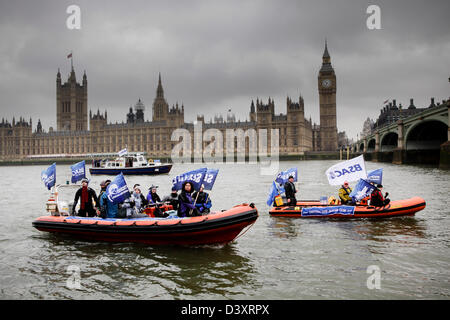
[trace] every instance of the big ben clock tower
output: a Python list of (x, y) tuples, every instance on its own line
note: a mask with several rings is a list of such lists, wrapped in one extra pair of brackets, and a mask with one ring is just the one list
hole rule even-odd
[(325, 40), (325, 47), (322, 66), (319, 72), (318, 79), (319, 100), (320, 110), (320, 137), (321, 143), (320, 150), (325, 151), (334, 151), (338, 149), (337, 127), (336, 116), (336, 76), (333, 67), (331, 66), (331, 62), (327, 47), (327, 43)]

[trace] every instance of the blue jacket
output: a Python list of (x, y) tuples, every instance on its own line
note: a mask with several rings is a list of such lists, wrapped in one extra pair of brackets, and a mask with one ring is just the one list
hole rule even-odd
[(195, 209), (194, 201), (190, 193), (185, 193), (187, 192), (182, 191), (178, 197), (179, 203), (178, 211), (178, 215), (179, 217), (183, 217), (188, 216), (191, 209)]
[(107, 218), (116, 218), (118, 213), (118, 204), (115, 204), (108, 199), (107, 194), (108, 193), (104, 192), (101, 197), (100, 200), (100, 206), (105, 206), (106, 208), (106, 212)]

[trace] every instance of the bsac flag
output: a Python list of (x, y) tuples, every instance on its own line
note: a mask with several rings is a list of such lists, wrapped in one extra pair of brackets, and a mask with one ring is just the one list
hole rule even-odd
[(126, 182), (122, 173), (121, 173), (115, 177), (113, 181), (109, 184), (106, 190), (106, 193), (109, 200), (110, 201), (117, 204), (122, 202), (126, 199), (130, 197), (130, 195)]
[(86, 178), (85, 173), (85, 162), (84, 160), (82, 161), (77, 163), (71, 166), (72, 176), (71, 182), (74, 183), (81, 180), (81, 179)]
[(383, 170), (382, 168), (371, 171), (367, 175), (367, 181), (369, 182), (373, 182), (377, 184), (382, 184), (382, 180)]
[(366, 180), (367, 176), (363, 155), (359, 156), (351, 159), (337, 164), (327, 169), (326, 174), (328, 181), (330, 185), (342, 185), (346, 181), (350, 182), (352, 181), (356, 181), (361, 178)]
[(51, 166), (41, 172), (41, 178), (45, 185), (48, 189), (49, 190), (55, 185), (56, 181), (56, 163), (53, 163)]
[(282, 185), (288, 181), (289, 176), (293, 176), (294, 180), (294, 182), (297, 182), (298, 180), (298, 173), (297, 168), (290, 168), (289, 170), (283, 171), (279, 173), (278, 174), (275, 180), (275, 181), (281, 185)]
[(349, 196), (352, 197), (353, 200), (358, 201), (364, 198), (369, 195), (375, 190), (375, 186), (371, 185), (370, 183), (363, 179), (360, 179), (353, 190), (350, 194)]

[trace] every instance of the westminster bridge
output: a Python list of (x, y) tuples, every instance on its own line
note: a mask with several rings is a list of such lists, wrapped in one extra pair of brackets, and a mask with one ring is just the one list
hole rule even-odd
[(400, 119), (395, 122), (386, 125), (375, 129), (368, 135), (351, 145), (351, 151), (356, 154), (363, 153), (366, 160), (384, 162), (391, 162), (397, 164), (439, 164), (440, 168), (450, 168), (450, 131), (449, 127), (450, 119), (450, 99), (445, 102), (426, 109), (409, 117)]

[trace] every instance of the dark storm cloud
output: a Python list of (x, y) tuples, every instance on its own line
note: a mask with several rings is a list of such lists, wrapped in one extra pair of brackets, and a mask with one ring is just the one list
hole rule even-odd
[[(241, 120), (247, 119), (250, 102), (258, 97), (266, 101), (269, 96), (275, 99), (276, 113), (285, 112), (286, 95), (296, 99), (301, 93), (305, 100), (305, 116), (319, 123), (317, 79), (326, 36), (338, 83), (337, 106), (339, 130), (346, 130), (352, 138), (361, 131), (362, 123), (368, 115), (375, 119), (384, 100), (394, 98), (406, 105), (413, 96), (418, 106), (427, 105), (430, 97), (440, 100), (448, 96), (450, 38), (447, 15), (450, 8), (448, 1), (378, 1), (374, 3), (365, 1), (96, 1), (3, 1), (0, 6), (0, 89), (2, 117), (22, 116), (43, 119), (44, 128), (56, 125), (55, 78), (59, 66), (64, 81), (70, 70), (70, 61), (65, 57), (73, 49), (75, 70), (79, 80), (86, 69), (89, 86), (89, 109), (107, 109), (110, 121), (123, 121), (129, 107), (141, 97), (146, 105), (146, 119), (151, 118), (151, 105), (155, 96), (158, 72), (161, 73), (168, 104), (185, 103), (186, 121), (192, 121), (196, 114), (203, 114), (208, 119), (231, 108)], [(67, 17), (66, 7), (75, 3), (81, 7), (81, 30), (68, 30), (65, 25)], [(368, 4), (380, 5), (382, 30), (367, 30), (366, 25)]]

